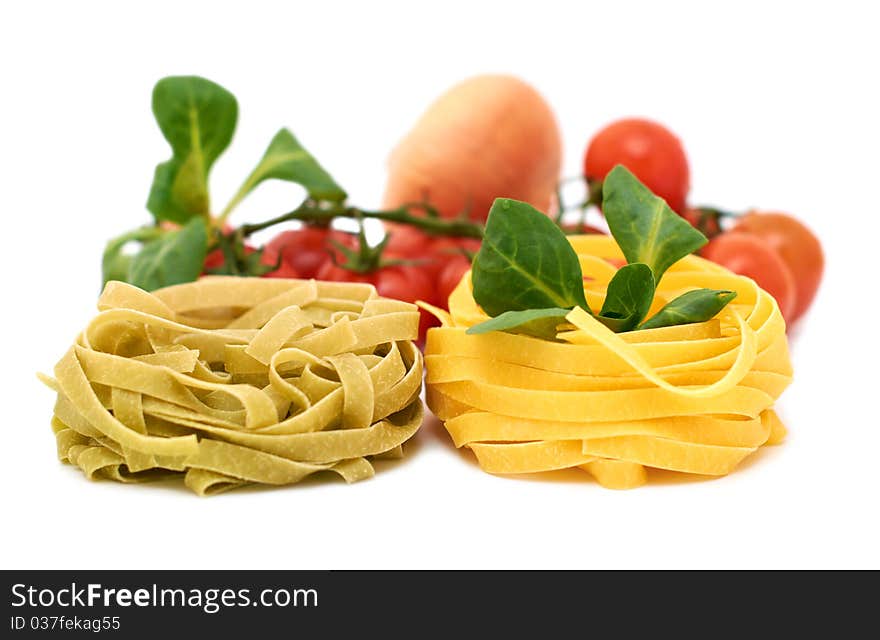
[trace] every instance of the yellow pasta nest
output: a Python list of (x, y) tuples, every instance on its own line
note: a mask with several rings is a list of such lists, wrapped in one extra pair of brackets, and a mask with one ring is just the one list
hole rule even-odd
[[(588, 472), (607, 488), (631, 488), (646, 482), (645, 466), (713, 477), (727, 474), (760, 446), (781, 441), (786, 431), (771, 407), (792, 379), (784, 321), (773, 298), (750, 280), (695, 256), (688, 256), (669, 269), (661, 281), (650, 314), (681, 293), (699, 287), (737, 291), (737, 298), (716, 318), (708, 322), (615, 334), (579, 307), (568, 315), (554, 342), (500, 331), (468, 336), (464, 330), (488, 318), (473, 300), (469, 276), (465, 277), (450, 297), (450, 313), (436, 311), (443, 326), (429, 331), (425, 355), (428, 405), (444, 423), (456, 446), (471, 448), (484, 471), (499, 474), (519, 474), (578, 467)], [(609, 260), (624, 259), (612, 238), (590, 235), (570, 238), (584, 272), (586, 298), (592, 309), (601, 308), (606, 286), (616, 270)]]
[(368, 456), (401, 456), (401, 445), (414, 434), (422, 422), (422, 356), (412, 342), (418, 335), (419, 314), (416, 306), (379, 297), (372, 285), (276, 279), (209, 277), (193, 283), (169, 287), (150, 294), (124, 283), (109, 282), (98, 302), (99, 312), (55, 368), (55, 378), (43, 378), (58, 394), (52, 421), (61, 460), (79, 466), (89, 478), (104, 477), (125, 482), (145, 480), (168, 475), (182, 475), (188, 488), (203, 495), (250, 483), (280, 485), (294, 483), (317, 471), (333, 471), (350, 483), (373, 475)]

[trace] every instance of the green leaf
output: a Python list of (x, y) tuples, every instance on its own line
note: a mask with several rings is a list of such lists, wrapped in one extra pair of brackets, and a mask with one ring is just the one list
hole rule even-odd
[(641, 325), (639, 329), (649, 329), (707, 321), (711, 319), (736, 297), (736, 292), (723, 290), (699, 289), (685, 293), (671, 301), (652, 317)]
[(663, 199), (656, 196), (622, 165), (617, 165), (606, 177), (603, 183), (603, 197), (602, 210), (611, 232), (629, 263), (645, 263), (654, 274), (655, 283), (659, 283), (666, 270), (673, 264), (706, 244), (707, 239), (670, 208)]
[(235, 97), (221, 86), (198, 76), (163, 77), (153, 88), (152, 108), (160, 129), (172, 148), (173, 155), (171, 159), (157, 166), (148, 200), (147, 207), (157, 219), (183, 223), (195, 216), (207, 217), (210, 213), (210, 202), (208, 190), (208, 174), (214, 162), (230, 143), (236, 126), (238, 107)]
[(474, 298), (488, 315), (496, 316), (505, 312), (536, 309), (581, 307), (589, 311), (583, 289), (583, 278), (578, 257), (560, 228), (548, 217), (526, 203), (498, 197), (491, 207), (481, 247), (474, 260), (472, 276)]
[(105, 251), (102, 260), (102, 287), (112, 280), (121, 281), (126, 281), (133, 255), (122, 253), (122, 246), (110, 252)]
[(282, 128), (273, 138), (257, 167), (251, 173), (227, 206), (222, 215), (225, 218), (243, 198), (262, 182), (268, 179), (279, 179), (295, 183), (304, 187), (312, 199), (341, 202), (348, 198), (346, 193), (288, 129)]
[(508, 311), (488, 320), (468, 328), (466, 334), (477, 335), (493, 331), (508, 331), (513, 333), (526, 334), (545, 339), (556, 339), (558, 325), (562, 323), (571, 309), (553, 308), (546, 309), (536, 309), (521, 311)]
[(150, 291), (166, 286), (188, 282), (196, 280), (202, 272), (207, 251), (208, 237), (205, 222), (200, 218), (194, 218), (178, 231), (168, 232), (144, 245), (143, 249), (133, 258), (130, 264), (127, 281), (131, 284)]
[(102, 286), (111, 280), (127, 281), (128, 272), (133, 255), (124, 252), (125, 246), (132, 242), (144, 242), (158, 237), (162, 232), (156, 227), (142, 227), (121, 235), (108, 241), (102, 257)]
[(655, 286), (653, 273), (647, 265), (642, 263), (634, 263), (623, 266), (619, 269), (609, 283), (602, 309), (599, 315), (600, 321), (609, 320), (614, 321), (606, 325), (616, 332), (628, 331), (637, 327), (647, 314), (653, 301)]

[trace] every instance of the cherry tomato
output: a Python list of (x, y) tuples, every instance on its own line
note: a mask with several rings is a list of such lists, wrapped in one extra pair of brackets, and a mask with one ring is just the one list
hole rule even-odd
[(269, 241), (264, 247), (263, 260), (264, 264), (275, 264), (279, 261), (298, 273), (300, 278), (313, 278), (321, 266), (331, 255), (335, 255), (338, 261), (342, 261), (341, 253), (335, 248), (333, 243), (337, 242), (354, 249), (358, 241), (354, 235), (342, 231), (321, 227), (307, 225), (299, 229), (282, 231)]
[(221, 249), (218, 248), (208, 253), (205, 259), (203, 273), (208, 273), (212, 270), (222, 267), (225, 262), (225, 257)]
[(803, 315), (812, 303), (821, 281), (824, 268), (824, 257), (821, 245), (817, 237), (804, 225), (792, 216), (782, 213), (751, 212), (739, 220), (733, 231), (746, 233), (760, 238), (776, 251), (789, 268), (794, 278), (796, 293), (796, 300), (792, 314), (792, 322)]
[(410, 225), (393, 223), (386, 223), (386, 228), (390, 237), (386, 247), (386, 251), (419, 262), (420, 266), (434, 279), (439, 275), (451, 256), (461, 255), (470, 253), (474, 254), (479, 250), (481, 241), (477, 238), (445, 236), (433, 236), (416, 227)]
[(775, 298), (784, 318), (789, 323), (796, 305), (796, 289), (794, 277), (784, 260), (775, 252), (771, 246), (759, 237), (744, 233), (725, 233), (712, 240), (704, 249), (703, 254), (706, 258), (739, 274), (751, 278), (762, 288)]
[(430, 277), (435, 282), (446, 265), (453, 258), (457, 256), (464, 257), (461, 248), (453, 238), (449, 237), (441, 237), (433, 239), (429, 246), (423, 263), (421, 264), (422, 268)]
[(420, 300), (432, 303), (435, 299), (434, 287), (426, 275), (416, 267), (408, 266), (393, 266), (381, 268), (376, 272), (374, 282), (378, 293), (382, 296), (413, 303)]
[(448, 309), (448, 299), (452, 292), (458, 285), (464, 275), (471, 267), (471, 262), (463, 255), (454, 255), (449, 258), (439, 273), (436, 286), (437, 292), (436, 300), (439, 306)]
[(373, 285), (372, 274), (361, 273), (350, 270), (336, 264), (327, 259), (319, 268), (315, 276), (317, 280), (341, 282), (369, 283)]
[(328, 256), (327, 244), (329, 229), (320, 227), (306, 226), (300, 229), (282, 231), (269, 241), (264, 248), (263, 258), (266, 264), (275, 264), (279, 262), (292, 268), (304, 278), (310, 278), (314, 277), (318, 269)]
[[(382, 268), (376, 272), (374, 283), (379, 295), (413, 303), (421, 300), (432, 304), (437, 303), (435, 289), (428, 275), (416, 266), (401, 265)], [(424, 341), (427, 329), (438, 324), (435, 316), (420, 308), (419, 339)]]
[(429, 235), (418, 228), (410, 225), (402, 224), (386, 223), (386, 230), (390, 237), (386, 246), (386, 250), (393, 253), (408, 257), (416, 257), (420, 256), (424, 257), (427, 252), (432, 239)]
[(684, 211), (686, 198), (689, 188), (689, 170), (688, 161), (681, 142), (678, 137), (660, 124), (645, 119), (629, 118), (613, 122), (597, 133), (589, 143), (584, 160), (584, 175), (591, 180), (601, 180), (618, 164), (624, 165), (631, 171), (655, 194), (665, 199), (671, 208), (677, 212)]
[(273, 271), (263, 274), (262, 277), (275, 278), (301, 279), (302, 277), (293, 267), (286, 263), (282, 262), (278, 268)]

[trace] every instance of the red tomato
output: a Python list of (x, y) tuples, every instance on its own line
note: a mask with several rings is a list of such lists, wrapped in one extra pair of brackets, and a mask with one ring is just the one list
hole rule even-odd
[(803, 224), (791, 216), (783, 213), (773, 213), (751, 212), (739, 220), (733, 231), (744, 232), (760, 238), (776, 251), (789, 268), (794, 278), (796, 293), (796, 300), (792, 315), (792, 322), (803, 315), (812, 303), (821, 281), (824, 268), (824, 257), (821, 245), (817, 237)]
[[(316, 278), (322, 280), (371, 283), (375, 286), (379, 295), (412, 303), (420, 300), (431, 303), (435, 302), (435, 292), (430, 277), (416, 265), (395, 265), (382, 267), (370, 273), (360, 273), (349, 270), (328, 260), (319, 268)], [(436, 325), (436, 319), (430, 314), (421, 309), (419, 335), (422, 340), (428, 327)], [(389, 254), (385, 257), (390, 260), (403, 258)]]
[(372, 283), (371, 274), (360, 273), (346, 269), (327, 259), (319, 268), (315, 278), (318, 280), (341, 282)]
[(683, 212), (689, 187), (689, 170), (688, 161), (681, 142), (673, 133), (661, 125), (645, 119), (631, 118), (616, 121), (602, 129), (592, 138), (585, 153), (584, 174), (590, 180), (601, 180), (618, 164), (624, 165), (631, 171), (655, 194), (665, 199), (671, 208), (678, 212)]
[(286, 263), (282, 262), (278, 269), (264, 274), (262, 277), (275, 278), (279, 278), (300, 279), (302, 277), (293, 267)]
[(431, 236), (414, 226), (403, 224), (386, 223), (386, 229), (390, 237), (386, 247), (387, 251), (403, 256), (410, 257), (424, 257), (432, 240)]
[(775, 298), (782, 314), (787, 322), (791, 321), (796, 303), (796, 289), (794, 277), (784, 260), (761, 238), (745, 233), (725, 233), (712, 240), (703, 250), (703, 254), (706, 258), (739, 274), (751, 278), (762, 288)]
[(393, 223), (386, 223), (386, 228), (390, 237), (385, 249), (389, 252), (405, 258), (420, 261), (421, 265), (435, 278), (445, 265), (448, 258), (453, 255), (459, 255), (466, 252), (475, 253), (479, 250), (481, 241), (477, 238), (445, 236), (433, 236), (416, 227), (410, 225)]
[(439, 306), (448, 309), (448, 299), (452, 292), (457, 286), (466, 272), (471, 268), (471, 263), (465, 256), (461, 255), (451, 256), (440, 271), (438, 276), (436, 288), (437, 292), (436, 300)]
[(457, 257), (462, 257), (466, 259), (468, 254), (475, 254), (479, 250), (481, 241), (477, 238), (440, 236), (433, 239), (429, 246), (427, 259), (422, 267), (429, 275), (435, 282), (449, 262), (455, 262)]
[(416, 267), (408, 266), (393, 266), (379, 269), (375, 274), (375, 285), (378, 293), (382, 296), (414, 303), (419, 300), (431, 303), (435, 300), (434, 288), (426, 275)]
[(220, 268), (225, 262), (225, 257), (221, 249), (218, 248), (208, 253), (205, 259), (203, 273), (207, 273), (212, 270)]
[(300, 278), (314, 278), (319, 269), (332, 253), (338, 253), (331, 242), (335, 241), (352, 248), (356, 245), (356, 238), (351, 234), (327, 228), (307, 225), (301, 229), (282, 231), (264, 246), (263, 260), (264, 264), (275, 264), (279, 261), (298, 273)]

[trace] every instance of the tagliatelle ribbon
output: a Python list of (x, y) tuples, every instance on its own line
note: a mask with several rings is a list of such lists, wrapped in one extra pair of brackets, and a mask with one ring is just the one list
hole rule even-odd
[[(700, 323), (615, 334), (584, 310), (576, 307), (559, 327), (556, 342), (501, 331), (468, 336), (466, 328), (488, 319), (474, 300), (468, 273), (450, 296), (448, 313), (433, 309), (443, 325), (428, 332), (426, 351), (427, 404), (444, 423), (456, 446), (471, 448), (484, 471), (499, 474), (521, 474), (577, 467), (591, 473), (604, 487), (629, 488), (645, 483), (647, 467), (711, 476), (725, 475), (761, 446), (782, 441), (786, 431), (772, 407), (792, 378), (784, 321), (773, 298), (750, 280), (693, 255), (673, 265), (660, 282), (649, 316), (683, 292), (702, 287), (737, 291), (737, 297), (715, 319)], [(592, 308), (601, 308), (607, 286), (616, 269), (609, 261), (624, 257), (612, 238), (598, 235), (570, 236), (585, 277), (585, 295)]]
[(350, 483), (374, 475), (368, 457), (396, 457), (421, 424), (423, 410), (420, 396), (423, 368), (422, 355), (412, 342), (418, 337), (419, 310), (413, 305), (379, 297), (371, 285), (276, 279), (206, 277), (197, 282), (170, 287), (149, 293), (120, 282), (108, 283), (98, 302), (99, 312), (56, 366), (53, 378), (42, 378), (58, 394), (52, 421), (60, 460), (79, 466), (88, 477), (130, 482), (179, 475), (194, 492), (207, 495), (246, 484), (289, 485), (319, 471), (332, 471)]

